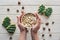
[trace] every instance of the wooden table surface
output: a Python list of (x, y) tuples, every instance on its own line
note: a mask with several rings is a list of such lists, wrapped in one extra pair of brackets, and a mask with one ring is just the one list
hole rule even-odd
[[(13, 23), (18, 24), (16, 23), (17, 19), (16, 16), (20, 15), (21, 13), (21, 9), (23, 5), (25, 9), (24, 8), (25, 12), (32, 12), (33, 13), (38, 10), (39, 6), (42, 4), (43, 4), (47, 7), (45, 8), (50, 7), (52, 7), (53, 11), (53, 12), (49, 19), (47, 19), (43, 16), (41, 16), (42, 20), (43, 20), (44, 24), (42, 24), (40, 29), (38, 33), (39, 35), (40, 40), (44, 40), (42, 39), (49, 40), (60, 40), (60, 0), (0, 0), (0, 40), (9, 40), (9, 36), (10, 36), (4, 28), (3, 29), (2, 23), (3, 19), (7, 16), (9, 16), (11, 18), (12, 22)], [(17, 26), (16, 31), (13, 36), (13, 40), (18, 40), (20, 35), (20, 32), (18, 27)], [(31, 40), (30, 34), (28, 32), (27, 39), (27, 40)], [(49, 26), (44, 25), (46, 24), (44, 23), (49, 22)], [(18, 1), (21, 2), (21, 5), (18, 5)], [(46, 29), (44, 32), (42, 28), (45, 27)], [(11, 11), (7, 12), (7, 8), (11, 9), (9, 10)], [(48, 28), (52, 29), (51, 30), (49, 33)], [(49, 37), (49, 34), (52, 34), (52, 37)], [(43, 32), (45, 36), (44, 35), (44, 39), (42, 36)], [(17, 14), (16, 10), (20, 10), (19, 11)], [(52, 22), (54, 21), (54, 24), (52, 26)], [(29, 37), (29, 38), (28, 39), (28, 37)]]

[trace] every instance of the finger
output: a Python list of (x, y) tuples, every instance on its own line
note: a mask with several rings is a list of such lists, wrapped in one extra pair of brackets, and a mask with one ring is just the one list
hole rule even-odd
[(37, 12), (35, 12), (34, 14), (36, 17)]
[(36, 24), (40, 23), (41, 22), (41, 18), (37, 15), (39, 14), (36, 14), (37, 16), (36, 22), (37, 20)]
[(21, 23), (18, 25), (19, 29), (23, 31), (25, 29)]
[(38, 15), (37, 22), (38, 23), (42, 22), (41, 21), (41, 19)]
[(19, 23), (19, 17), (17, 15), (17, 23)]
[(21, 11), (22, 15), (26, 14), (25, 13), (24, 10)]
[(26, 12), (22, 11), (20, 17), (20, 21), (21, 23), (21, 18), (26, 14), (24, 13)]
[(40, 25), (41, 21), (39, 18), (37, 21), (37, 25)]
[(36, 18), (36, 13), (34, 13), (34, 14)]
[(20, 17), (24, 15), (25, 13), (23, 9), (21, 12), (21, 13)]
[(17, 17), (17, 22), (18, 28), (20, 25), (20, 21), (18, 15)]
[(36, 12), (36, 16), (38, 20), (39, 18), (39, 16)]
[(32, 24), (32, 28), (33, 30), (36, 26)]
[(39, 17), (39, 16), (37, 12), (35, 14), (37, 20)]
[(17, 15), (17, 24), (20, 29), (19, 17)]
[(35, 29), (41, 28), (40, 27), (40, 20), (38, 18), (36, 25), (35, 24)]

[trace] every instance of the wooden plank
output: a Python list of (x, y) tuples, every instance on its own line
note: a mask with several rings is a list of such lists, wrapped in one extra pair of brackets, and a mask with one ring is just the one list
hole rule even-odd
[(42, 5), (40, 4), (49, 5), (60, 5), (60, 0), (0, 0), (0, 5), (12, 5), (12, 6), (14, 5), (18, 5), (18, 1), (22, 2), (21, 3), (21, 5)]
[(21, 5), (42, 5), (40, 4), (49, 5), (60, 5), (60, 0), (21, 0)]
[[(0, 34), (0, 39), (3, 40), (9, 40), (10, 35), (8, 34)], [(19, 40), (19, 34), (16, 34), (12, 36), (13, 39), (11, 40)]]
[[(13, 15), (16, 14), (20, 14), (22, 9), (22, 6), (0, 6), (0, 16), (2, 14), (6, 15), (7, 13), (8, 15), (13, 14)], [(39, 6), (24, 6), (25, 9), (24, 9), (26, 13), (29, 12), (35, 13), (33, 12), (38, 11)], [(47, 7), (45, 8), (50, 7), (53, 9), (53, 13), (51, 14), (56, 15), (60, 15), (60, 6), (45, 6)], [(11, 9), (10, 10), (8, 13), (7, 8)], [(19, 12), (18, 13), (15, 11), (19, 10)]]
[(55, 33), (51, 34), (52, 36), (50, 38), (49, 34), (44, 34), (44, 36), (43, 38), (41, 33), (39, 36), (39, 39), (41, 40), (45, 39), (46, 40), (60, 40), (60, 34), (59, 33), (53, 34)]
[[(49, 37), (49, 34), (44, 34), (45, 35), (43, 39), (42, 34), (39, 35), (39, 38), (41, 40), (45, 39), (45, 40), (60, 40), (60, 34), (58, 33), (57, 34), (52, 34), (52, 37)], [(1, 40), (9, 40), (10, 35), (7, 34), (0, 34), (0, 38)], [(19, 40), (20, 34), (14, 34), (12, 37), (13, 39), (12, 40)], [(27, 39), (31, 40), (31, 39), (29, 39), (30, 37), (29, 35), (27, 35)], [(28, 38), (29, 37), (29, 38)]]
[[(43, 32), (42, 28), (45, 27), (48, 29), (48, 27), (50, 27), (52, 31), (50, 32), (53, 33), (60, 32), (59, 30), (60, 26), (60, 18), (59, 20), (60, 15), (53, 15), (48, 19), (45, 18), (47, 17), (42, 17), (41, 15), (42, 20), (44, 24), (42, 25), (40, 30), (42, 30), (40, 32), (42, 33)], [(2, 26), (3, 19), (7, 16), (11, 18), (10, 19), (13, 21), (10, 23), (15, 24), (17, 24), (17, 16), (19, 15), (0, 15), (0, 33), (7, 33), (7, 32)], [(19, 30), (17, 26), (16, 33), (19, 33)], [(46, 24), (44, 23), (49, 22), (49, 26), (44, 25)], [(55, 22), (53, 26), (52, 24), (52, 20), (53, 21)], [(48, 30), (46, 30), (46, 33), (48, 33)]]
[(0, 5), (18, 5), (18, 0), (0, 0)]

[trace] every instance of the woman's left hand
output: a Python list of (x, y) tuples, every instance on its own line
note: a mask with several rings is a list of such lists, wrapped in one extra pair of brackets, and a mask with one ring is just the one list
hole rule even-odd
[(17, 15), (17, 24), (20, 30), (20, 32), (24, 32), (22, 33), (27, 32), (27, 27), (26, 29), (22, 23), (21, 24), (21, 19), (25, 13), (24, 11), (20, 12), (22, 13), (21, 16), (18, 17)]

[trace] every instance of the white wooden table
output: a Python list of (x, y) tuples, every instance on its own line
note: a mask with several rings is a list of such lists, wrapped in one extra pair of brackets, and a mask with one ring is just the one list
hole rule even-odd
[[(23, 7), (24, 5), (25, 9), (24, 8), (25, 12), (32, 12), (33, 13), (38, 10), (39, 6), (39, 5), (43, 4), (47, 7), (52, 7), (53, 11), (53, 12), (50, 18), (49, 19), (45, 19), (47, 18), (41, 16), (44, 23), (49, 22), (49, 26), (48, 27), (44, 24), (42, 24), (38, 34), (39, 34), (39, 36), (40, 40), (44, 40), (42, 39), (49, 40), (60, 40), (60, 0), (0, 0), (0, 40), (9, 40), (9, 36), (7, 32), (4, 28), (3, 26), (2, 28), (2, 23), (3, 19), (7, 16), (9, 16), (14, 23), (16, 24), (17, 19), (16, 16), (20, 15), (22, 5)], [(18, 40), (19, 38), (19, 36), (20, 32), (18, 26), (15, 33), (13, 36), (13, 40)], [(45, 27), (47, 29), (43, 32), (42, 28)], [(28, 37), (30, 37), (26, 40), (31, 40), (31, 38), (28, 33)], [(22, 4), (18, 6), (18, 1), (22, 2), (20, 3)], [(51, 32), (50, 32), (48, 32), (48, 28), (52, 29), (51, 30)], [(45, 34), (44, 38), (42, 38), (42, 34), (44, 33)], [(11, 11), (7, 12), (7, 8), (11, 9), (9, 10)], [(51, 33), (52, 35), (52, 37), (49, 37), (49, 34)], [(55, 22), (53, 26), (52, 24), (52, 20), (53, 21)], [(19, 13), (16, 12), (17, 8), (19, 11)]]

